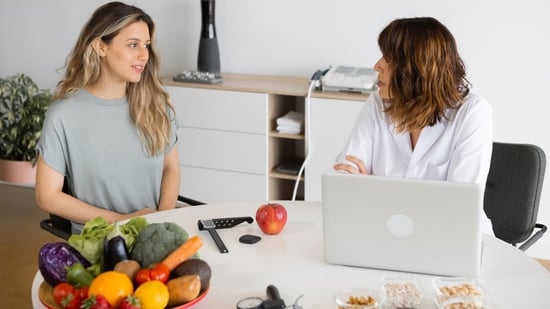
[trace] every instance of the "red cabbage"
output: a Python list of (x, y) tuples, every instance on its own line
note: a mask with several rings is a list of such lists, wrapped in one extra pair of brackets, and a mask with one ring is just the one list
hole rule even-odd
[(61, 282), (66, 282), (66, 266), (70, 266), (76, 262), (80, 263), (85, 267), (89, 267), (91, 264), (75, 249), (65, 242), (46, 243), (40, 250), (39, 255), (39, 269), (45, 281), (54, 287)]

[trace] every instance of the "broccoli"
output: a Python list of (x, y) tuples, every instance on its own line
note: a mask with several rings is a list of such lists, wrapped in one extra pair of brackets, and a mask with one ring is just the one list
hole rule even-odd
[(188, 234), (183, 228), (176, 224), (171, 222), (165, 222), (163, 223), (152, 223), (146, 226), (139, 234), (130, 253), (131, 259), (136, 260), (144, 268), (149, 267), (160, 262), (189, 238)]

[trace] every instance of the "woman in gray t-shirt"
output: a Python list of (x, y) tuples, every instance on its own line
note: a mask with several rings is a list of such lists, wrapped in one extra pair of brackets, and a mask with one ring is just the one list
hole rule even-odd
[[(138, 8), (117, 2), (111, 2), (99, 7), (85, 25), (67, 62), (65, 76), (58, 84), (54, 96), (56, 100), (49, 108), (37, 149), (40, 155), (37, 163), (36, 198), (39, 207), (46, 211), (73, 221), (73, 231), (78, 231), (83, 223), (95, 217), (102, 215), (109, 223), (156, 211), (174, 208), (179, 190), (179, 170), (175, 114), (167, 93), (162, 87), (158, 76), (159, 64), (155, 43), (155, 28), (151, 17)], [(62, 190), (65, 180), (70, 190), (71, 196)]]

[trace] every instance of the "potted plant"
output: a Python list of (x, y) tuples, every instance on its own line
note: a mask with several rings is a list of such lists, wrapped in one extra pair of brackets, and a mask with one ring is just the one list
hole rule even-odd
[(35, 183), (35, 172), (34, 168), (37, 158), (35, 147), (38, 141), (47, 109), (52, 99), (49, 90), (40, 90), (30, 77), (23, 74), (19, 74), (0, 80), (0, 181), (4, 181), (16, 183)]

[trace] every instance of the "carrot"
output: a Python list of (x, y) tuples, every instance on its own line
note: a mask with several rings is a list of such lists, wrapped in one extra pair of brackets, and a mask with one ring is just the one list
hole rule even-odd
[(162, 262), (164, 264), (172, 271), (174, 269), (180, 264), (192, 256), (201, 248), (203, 243), (201, 238), (197, 234), (186, 241), (176, 249), (167, 256)]

